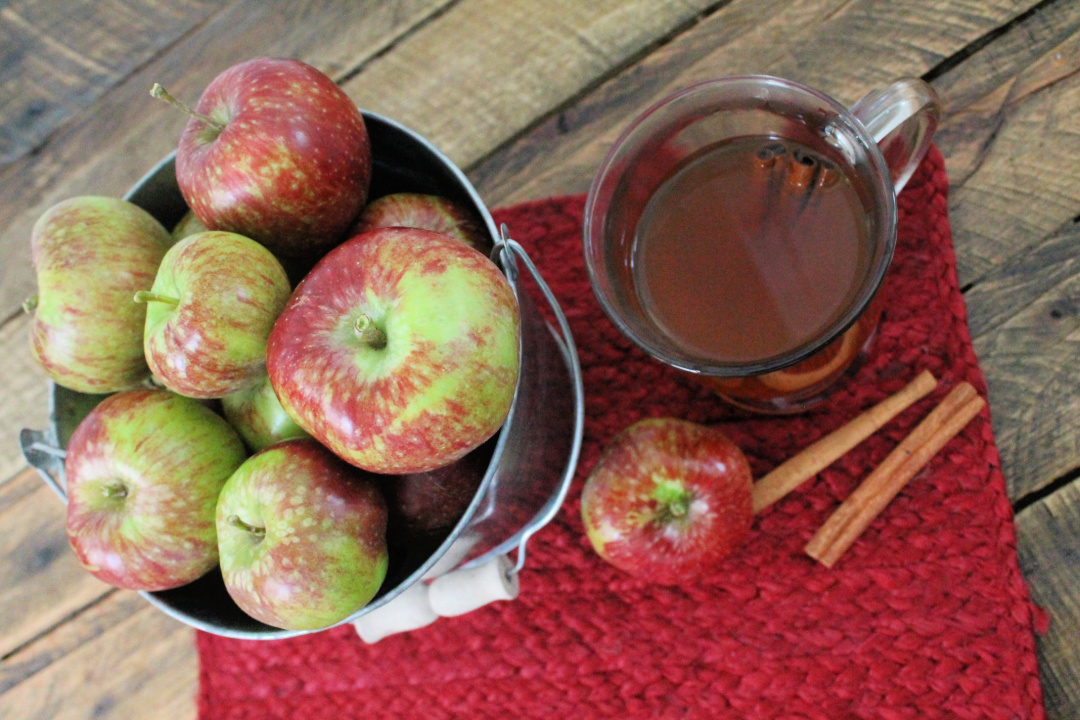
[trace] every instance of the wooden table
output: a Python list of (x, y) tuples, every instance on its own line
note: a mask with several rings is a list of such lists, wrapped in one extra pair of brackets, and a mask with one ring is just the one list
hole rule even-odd
[(35, 288), (27, 241), (32, 223), (48, 206), (73, 195), (120, 194), (174, 147), (185, 118), (147, 94), (155, 80), (190, 102), (223, 67), (257, 55), (295, 56), (332, 75), (361, 107), (393, 117), (428, 137), (465, 169), (490, 207), (556, 194), (584, 192), (605, 150), (629, 119), (661, 96), (697, 80), (734, 73), (770, 73), (806, 82), (848, 103), (898, 75), (928, 78), (941, 95), (946, 115), (938, 137), (952, 185), (949, 209), (974, 344), (988, 380), (993, 421), (1018, 525), (1020, 559), (1035, 600), (1053, 616), (1049, 633), (1038, 638), (1039, 662), (1049, 718), (1080, 717), (1080, 431), (1080, 216), (1080, 0), (1030, 0), (589, 0), (369, 0), (365, 2), (276, 0), (14, 0), (0, 6), (0, 398), (0, 718), (194, 718), (197, 662), (192, 631), (152, 608), (134, 593), (109, 589), (80, 569), (66, 544), (62, 506), (19, 456), (16, 439), (19, 428), (46, 426), (48, 384), (29, 356), (20, 302)]

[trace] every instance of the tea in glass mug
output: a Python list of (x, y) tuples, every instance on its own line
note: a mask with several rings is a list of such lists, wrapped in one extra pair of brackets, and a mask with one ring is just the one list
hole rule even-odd
[(693, 374), (733, 404), (765, 412), (796, 412), (820, 400), (869, 345), (882, 310), (878, 292), (892, 256), (896, 237), (896, 194), (928, 149), (939, 111), (934, 91), (920, 80), (902, 80), (867, 96), (850, 111), (821, 93), (793, 82), (765, 76), (739, 76), (696, 84), (658, 103), (633, 122), (612, 148), (593, 182), (586, 205), (584, 235), (586, 265), (595, 294), (609, 316), (626, 335), (655, 358)]

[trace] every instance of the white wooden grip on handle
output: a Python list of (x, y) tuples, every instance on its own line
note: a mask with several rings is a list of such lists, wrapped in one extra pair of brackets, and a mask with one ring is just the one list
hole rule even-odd
[(390, 635), (420, 628), (432, 623), (438, 618), (429, 601), (429, 586), (423, 582), (416, 582), (398, 596), (385, 605), (375, 609), (357, 619), (353, 623), (361, 639), (368, 644), (372, 644)]
[(457, 570), (437, 578), (430, 583), (428, 599), (432, 608), (439, 616), (450, 617), (461, 615), (498, 600), (511, 600), (517, 597), (519, 589), (519, 582), (517, 574), (513, 572), (511, 563), (504, 554), (484, 564), (470, 568)]

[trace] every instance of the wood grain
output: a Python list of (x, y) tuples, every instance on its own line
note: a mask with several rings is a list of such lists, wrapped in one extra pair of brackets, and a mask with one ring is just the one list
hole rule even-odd
[(1076, 642), (1080, 634), (1080, 595), (1076, 592), (1080, 585), (1080, 484), (1074, 483), (1024, 510), (1016, 516), (1021, 568), (1030, 586), (1033, 602), (1050, 612), (1049, 632), (1036, 638), (1040, 661), (1040, 670), (1047, 715), (1050, 720), (1072, 720), (1080, 715), (1080, 645)]
[(7, 720), (80, 720), (92, 718), (138, 718), (142, 720), (183, 720), (196, 717), (195, 697), (198, 679), (198, 659), (194, 644), (194, 631), (170, 618), (145, 602), (122, 621), (49, 664), (0, 696), (0, 716)]
[(1033, 6), (1034, 2), (925, 3), (912, 0), (884, 4), (867, 1), (834, 0), (819, 2), (732, 2), (633, 67), (611, 79), (556, 116), (548, 119), (469, 172), (489, 204), (499, 205), (561, 193), (584, 192), (608, 148), (631, 119), (664, 96), (691, 83), (718, 76), (743, 73), (774, 74), (810, 84), (846, 103), (853, 103), (870, 90), (902, 75), (921, 75), (974, 40)]
[[(1076, 401), (1076, 368), (1080, 360), (1080, 275), (1073, 273), (1024, 306), (1013, 316), (994, 329), (974, 339), (974, 346), (984, 372), (989, 379), (989, 393), (996, 438), (1009, 488), (1010, 497), (1017, 498), (1039, 489), (1080, 465), (1080, 408)], [(1061, 236), (1075, 238), (1075, 232)]]
[(957, 68), (951, 83), (941, 83), (943, 88), (981, 85), (986, 66), (997, 67), (1001, 85), (976, 98), (977, 92), (966, 93), (942, 130), (941, 146), (948, 153), (953, 189), (950, 206), (961, 284), (974, 283), (1015, 256), (1026, 252), (1072, 221), (1080, 204), (1080, 117), (1076, 116), (1080, 95), (1080, 5), (1059, 3), (1049, 23), (1039, 14), (1017, 31), (1016, 36), (1034, 38), (1026, 47), (1018, 42), (1011, 49), (1014, 55), (1007, 63), (999, 63), (995, 47), (984, 59), (981, 53)]
[[(672, 32), (719, 4), (718, 0), (663, 0), (652, 2), (553, 0), (541, 3), (507, 3), (502, 0), (464, 0), (394, 48), (394, 52), (377, 58), (343, 86), (360, 106), (391, 117), (423, 134), (460, 166), (469, 166), (545, 115)], [(484, 37), (475, 37), (478, 28), (484, 28)]]
[(0, 579), (0, 655), (1, 659), (109, 593), (112, 589), (94, 578), (81, 567), (70, 549), (66, 535), (64, 506), (33, 472), (28, 470), (5, 484), (2, 494), (16, 497), (14, 501), (0, 505)]
[(18, 441), (19, 433), (23, 428), (44, 429), (49, 421), (48, 378), (34, 360), (29, 348), (29, 317), (21, 314), (0, 327), (0, 355), (3, 359), (3, 376), (0, 380), (0, 394), (4, 399), (3, 406), (4, 410), (0, 410), (0, 437), (6, 440), (0, 444), (0, 484), (26, 467)]
[(226, 0), (79, 0), (68, 2), (36, 2), (32, 0), (15, 0), (0, 8), (0, 169), (37, 147), (48, 135), (138, 68), (226, 4)]

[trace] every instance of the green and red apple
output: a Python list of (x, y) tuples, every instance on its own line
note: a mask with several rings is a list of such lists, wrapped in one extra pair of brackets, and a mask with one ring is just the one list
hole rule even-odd
[(31, 254), (39, 292), (24, 305), (33, 315), (30, 330), (30, 344), (33, 357), (55, 383), (78, 392), (103, 394), (131, 388), (149, 378), (150, 372), (144, 357), (142, 339), (146, 308), (131, 301), (135, 292), (151, 284), (168, 247), (169, 233), (150, 214), (132, 203), (110, 197), (84, 196), (65, 200), (47, 210), (37, 221), (31, 233)]
[(272, 330), (267, 347), (267, 367), (273, 388), (286, 411), (310, 434), (351, 464), (374, 472), (396, 474), (427, 471), (453, 462), (479, 446), (499, 429), (509, 412), (518, 379), (520, 322), (514, 290), (499, 269), (485, 255), (441, 233), (411, 228), (383, 228), (358, 235), (328, 253), (300, 283)]
[(581, 498), (581, 511), (588, 539), (599, 556), (632, 575), (663, 584), (686, 583), (717, 569), (721, 561), (745, 543), (753, 522), (751, 470), (743, 453), (720, 429), (672, 418), (643, 419), (620, 432), (605, 448), (586, 481)]
[[(180, 138), (176, 158), (176, 175), (182, 195), (195, 216), (209, 229), (235, 232), (258, 241), (281, 257), (317, 258), (341, 241), (367, 200), (372, 167), (370, 143), (362, 115), (350, 98), (326, 74), (298, 60), (285, 58), (257, 58), (231, 66), (215, 77), (203, 92)], [(155, 94), (168, 96), (156, 85)]]
[(144, 340), (145, 356), (155, 377), (168, 389), (192, 398), (219, 398), (254, 386), (264, 377), (267, 336), (290, 295), (290, 284), (281, 263), (262, 245), (235, 233), (209, 231), (185, 237), (164, 255), (151, 289), (135, 294), (136, 301), (147, 303)]
[(66, 528), (71, 546), (84, 567), (103, 582), (126, 589), (156, 591), (184, 585), (204, 575), (219, 563), (215, 514), (219, 492), (247, 456), (242, 441), (223, 419), (195, 400), (161, 390), (138, 389), (118, 393), (103, 400), (80, 423), (69, 441), (65, 462), (68, 500)]
[(370, 474), (347, 464), (310, 438), (281, 442), (249, 458), (233, 475), (222, 490), (217, 504), (217, 526), (222, 574), (227, 591), (244, 612), (268, 625), (289, 630), (315, 630), (332, 626), (361, 610), (376, 594), (385, 578), (388, 562), (386, 539), (387, 514), (385, 502)]
[(268, 375), (264, 373), (258, 383), (248, 388), (221, 398), (222, 409), (225, 417), (253, 452), (257, 452), (284, 440), (308, 436), (285, 411), (278, 400), (270, 383)]

